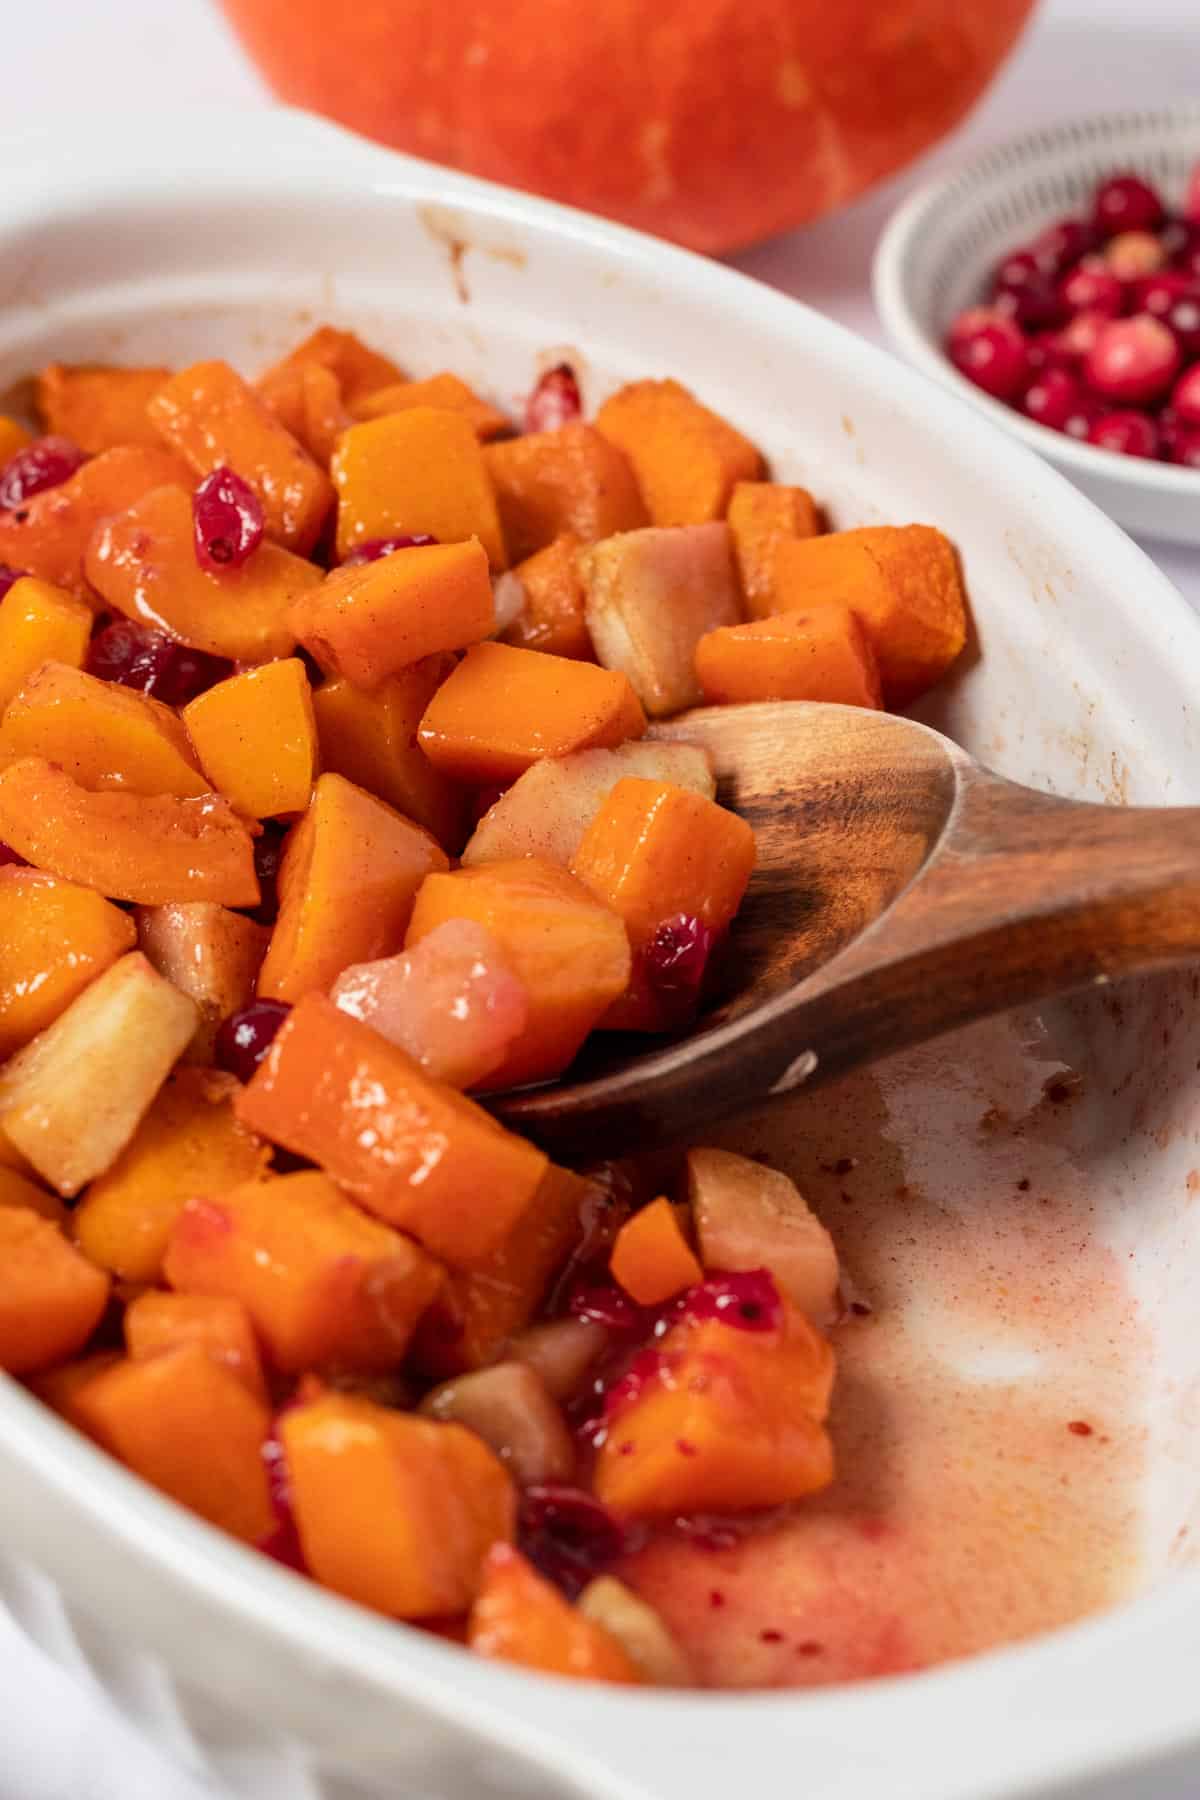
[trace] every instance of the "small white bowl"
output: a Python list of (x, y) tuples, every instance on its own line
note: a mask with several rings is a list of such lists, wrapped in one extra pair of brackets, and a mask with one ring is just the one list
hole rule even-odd
[(873, 283), (876, 308), (893, 343), (915, 366), (972, 400), (983, 412), (1056, 465), (1107, 512), (1132, 531), (1200, 545), (1200, 472), (1101, 450), (1048, 429), (982, 392), (954, 369), (941, 345), (954, 315), (980, 299), (988, 273), (1004, 250), (1021, 246), (1055, 218), (1087, 209), (1097, 181), (1120, 170), (1136, 170), (1153, 179), (1171, 202), (1179, 202), (1189, 172), (1200, 157), (1200, 102), (1156, 111), (1092, 117), (1033, 132), (991, 148), (950, 174), (924, 185), (896, 212), (882, 235), (874, 258)]

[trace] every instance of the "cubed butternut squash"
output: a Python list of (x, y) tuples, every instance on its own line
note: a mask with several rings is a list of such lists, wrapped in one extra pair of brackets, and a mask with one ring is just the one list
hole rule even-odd
[(132, 1361), (143, 1361), (194, 1342), (241, 1381), (251, 1395), (265, 1403), (268, 1397), (262, 1362), (249, 1314), (241, 1302), (231, 1297), (159, 1292), (151, 1289), (136, 1296), (126, 1307), (123, 1324), (127, 1352)]
[(443, 1278), (439, 1266), (407, 1237), (363, 1213), (318, 1171), (304, 1171), (266, 1182), (248, 1182), (224, 1192), (187, 1200), (172, 1226), (163, 1265), (166, 1280), (181, 1294), (223, 1296), (242, 1303), (276, 1368), (287, 1374), (328, 1367), (354, 1372), (386, 1371), (399, 1365), (419, 1317), (437, 1294)]
[(341, 679), (327, 679), (313, 693), (321, 765), (326, 771), (339, 774), (430, 831), (446, 851), (457, 852), (463, 839), (464, 799), (461, 790), (430, 762), (416, 739), (421, 718), (451, 665), (442, 657), (427, 657), (367, 691)]
[(338, 498), (337, 549), (341, 558), (366, 540), (426, 532), (445, 545), (478, 538), (493, 569), (505, 568), (507, 559), (495, 495), (475, 432), (462, 413), (429, 406), (420, 406), (350, 427), (341, 437), (330, 467)]
[(596, 429), (625, 452), (631, 463), (652, 523), (658, 526), (692, 525), (723, 518), (735, 483), (760, 480), (765, 462), (757, 448), (728, 422), (702, 404), (682, 384), (669, 380), (641, 380), (622, 387), (605, 401), (596, 415)]
[(418, 1239), (428, 1250), (456, 1268), (477, 1267), (508, 1234), (532, 1202), (548, 1165), (545, 1155), (523, 1139), (500, 1128), (485, 1111), (455, 1091), (426, 1077), (412, 1058), (320, 995), (312, 992), (300, 1000), (281, 1027), (256, 1074), (234, 1102), (238, 1117), (250, 1128), (318, 1163), (339, 1186), (368, 1210)]
[(879, 669), (869, 636), (857, 615), (848, 608), (831, 604), (809, 612), (791, 612), (709, 632), (695, 646), (695, 671), (707, 702), (746, 702), (776, 700), (820, 701), (875, 708), (883, 705)]
[(905, 706), (943, 676), (961, 652), (966, 640), (966, 602), (956, 554), (949, 540), (932, 526), (866, 526), (800, 541), (783, 540), (775, 551), (775, 601), (778, 611), (812, 613), (820, 606), (850, 607), (862, 621), (878, 661), (886, 705)]
[(634, 1662), (607, 1629), (578, 1610), (512, 1546), (501, 1542), (491, 1549), (483, 1566), (482, 1582), (468, 1621), (468, 1645), (477, 1654), (561, 1677), (630, 1685), (641, 1683), (642, 1677)]
[(483, 457), (494, 486), (508, 551), (514, 561), (522, 561), (568, 533), (585, 543), (647, 524), (648, 516), (629, 460), (623, 450), (590, 425), (575, 423), (550, 431), (524, 435), (487, 446)]
[(327, 467), (338, 437), (351, 421), (344, 406), (341, 386), (333, 370), (316, 363), (294, 363), (283, 365), (256, 384), (256, 392), (278, 420), (320, 466)]
[(0, 866), (0, 1063), (46, 1028), (89, 984), (135, 944), (134, 921), (96, 892), (30, 868)]
[(102, 521), (129, 508), (150, 491), (171, 484), (191, 485), (192, 475), (186, 463), (163, 447), (119, 446), (86, 461), (68, 480), (33, 496), (24, 507), (0, 515), (0, 563), (18, 569), (96, 604), (84, 563), (94, 533)]
[(222, 1021), (251, 1002), (270, 936), (270, 928), (228, 908), (209, 902), (183, 902), (136, 909), (137, 944), (153, 967), (195, 1002), (199, 1016), (197, 1028), (186, 1054), (188, 1061), (205, 1066), (212, 1065), (215, 1034)]
[(645, 716), (625, 675), (573, 660), (495, 643), (481, 643), (473, 647), (432, 697), (419, 727), (419, 742), (427, 757), (448, 776), (471, 785), (507, 784), (536, 761), (594, 747), (611, 747), (644, 734)]
[(48, 662), (29, 676), (0, 719), (0, 771), (24, 757), (40, 757), (55, 765), (82, 787), (92, 791), (115, 789), (137, 795), (172, 795), (179, 799), (196, 798), (210, 789), (175, 710), (147, 695), (98, 678), (66, 663)]
[(70, 439), (91, 456), (118, 446), (135, 445), (161, 447), (161, 440), (147, 413), (147, 404), (169, 378), (170, 370), (164, 367), (122, 367), (107, 365), (66, 365), (51, 362), (39, 372), (36, 385), (36, 403), (46, 431)]
[(0, 772), (0, 838), (31, 864), (115, 899), (158, 905), (180, 900), (209, 900), (235, 907), (253, 907), (260, 901), (250, 832), (223, 799), (210, 794), (183, 801), (168, 795), (146, 796), (120, 791), (90, 792), (43, 758), (23, 758)]
[(461, 413), (481, 442), (511, 430), (510, 423), (505, 414), (485, 400), (452, 372), (442, 372), (423, 379), (389, 384), (364, 394), (356, 400), (352, 409), (356, 419), (370, 420), (420, 406), (426, 406)]
[(461, 649), (489, 635), (495, 619), (486, 553), (475, 539), (466, 542), (400, 549), (369, 563), (340, 567), (294, 605), (288, 619), (295, 636), (324, 668), (362, 688), (371, 688), (409, 665), (436, 653)]
[(513, 1538), (516, 1519), (516, 1490), (498, 1458), (477, 1436), (459, 1425), (436, 1423), (345, 1395), (332, 1395), (287, 1410), (280, 1423), (293, 1509), (307, 1565), (319, 1582), (340, 1594), (395, 1618), (449, 1617), (467, 1610), (476, 1595), (484, 1559), (493, 1545)]
[(821, 515), (810, 492), (805, 488), (762, 481), (740, 481), (735, 484), (729, 503), (727, 516), (747, 614), (750, 619), (764, 618), (776, 610), (774, 583), (774, 561), (777, 544), (787, 539), (804, 539), (817, 535), (822, 529)]
[(94, 1379), (123, 1360), (118, 1351), (100, 1350), (64, 1363), (29, 1378), (27, 1384), (32, 1392), (63, 1419), (79, 1430), (87, 1432), (86, 1418), (80, 1408), (81, 1398)]
[(267, 1177), (271, 1149), (236, 1120), (232, 1107), (234, 1078), (206, 1069), (179, 1069), (162, 1088), (121, 1154), (91, 1185), (72, 1215), (72, 1235), (92, 1263), (129, 1282), (158, 1282), (171, 1230), (187, 1199), (194, 1195), (217, 1194)]
[(501, 1065), (481, 1084), (491, 1090), (551, 1078), (569, 1065), (587, 1036), (628, 984), (631, 967), (629, 944), (621, 918), (562, 867), (531, 857), (428, 876), (417, 897), (406, 941), (412, 946), (449, 919), (470, 919), (493, 935), (526, 993), (526, 1027), (511, 1044)]
[(634, 1301), (643, 1306), (655, 1307), (703, 1279), (703, 1269), (685, 1236), (676, 1211), (666, 1197), (660, 1197), (633, 1214), (618, 1231), (610, 1259), (610, 1268), (615, 1280)]
[(274, 543), (263, 542), (242, 565), (215, 573), (201, 567), (196, 557), (190, 493), (176, 484), (146, 492), (136, 503), (99, 524), (87, 550), (86, 569), (89, 582), (110, 608), (209, 653), (237, 661), (258, 662), (289, 655), (297, 642), (289, 623), (290, 610), (304, 592), (320, 584), (323, 575), (315, 566)]
[(0, 598), (0, 720), (13, 697), (31, 675), (47, 661), (80, 669), (86, 658), (94, 616), (89, 606), (75, 596), (33, 577), (21, 577)]
[(328, 477), (240, 375), (225, 361), (198, 362), (172, 376), (149, 402), (146, 412), (165, 443), (185, 459), (200, 479), (222, 466), (230, 466), (254, 488), (263, 506), (268, 537), (302, 557), (315, 543), (334, 498)]
[(502, 641), (523, 648), (586, 661), (596, 660), (585, 616), (585, 591), (575, 558), (582, 540), (568, 532), (520, 563), (511, 576), (520, 583), (524, 606), (516, 619), (502, 634)]
[(306, 809), (317, 772), (317, 737), (308, 672), (300, 658), (287, 658), (239, 673), (205, 691), (183, 709), (182, 720), (209, 786), (224, 796), (237, 812), (255, 819), (292, 815)]
[(24, 1375), (43, 1370), (79, 1351), (97, 1326), (107, 1304), (109, 1285), (107, 1276), (92, 1266), (68, 1243), (58, 1226), (28, 1207), (0, 1206), (0, 1265), (4, 1270), (0, 1289), (0, 1368), (11, 1374)]
[(62, 1228), (66, 1226), (69, 1216), (66, 1208), (61, 1200), (15, 1169), (0, 1166), (0, 1208), (14, 1207), (26, 1209)]
[(378, 389), (405, 380), (402, 371), (392, 360), (364, 343), (355, 333), (327, 325), (318, 327), (261, 376), (257, 384), (260, 392), (269, 391), (276, 376), (283, 372), (311, 367), (327, 370), (335, 376), (349, 404)]
[(448, 867), (446, 856), (430, 834), (339, 775), (327, 774), (318, 778), (309, 808), (286, 841), (278, 878), (279, 912), (259, 978), (258, 992), (271, 998), (292, 1001), (313, 990), (326, 991), (346, 966), (391, 954), (401, 948), (416, 894), (428, 873)]

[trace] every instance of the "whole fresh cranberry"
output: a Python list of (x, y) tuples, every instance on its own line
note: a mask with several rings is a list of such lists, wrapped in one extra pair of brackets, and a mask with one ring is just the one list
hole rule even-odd
[(1052, 223), (1033, 241), (1032, 250), (1039, 263), (1052, 275), (1060, 275), (1095, 246), (1097, 239), (1096, 228), (1091, 221), (1073, 217), (1066, 217)]
[(214, 470), (201, 481), (193, 494), (193, 523), (196, 558), (201, 567), (210, 572), (219, 573), (241, 566), (261, 543), (265, 527), (263, 506), (256, 492), (244, 478), (226, 464)]
[(1096, 420), (1088, 434), (1088, 440), (1092, 445), (1116, 453), (1145, 458), (1157, 457), (1159, 449), (1159, 433), (1154, 421), (1145, 412), (1129, 409), (1106, 413)]
[(1035, 377), (1052, 368), (1070, 370), (1073, 366), (1073, 361), (1062, 348), (1059, 331), (1041, 331), (1028, 338), (1026, 345), (1028, 370), (1031, 377)]
[(993, 308), (1028, 329), (1049, 326), (1059, 321), (1063, 310), (1053, 278), (1038, 261), (1032, 251), (1018, 251), (1005, 258), (996, 271), (993, 282)]
[(1137, 174), (1120, 172), (1099, 185), (1094, 197), (1093, 216), (1098, 229), (1105, 239), (1127, 231), (1151, 231), (1162, 222), (1165, 212), (1163, 202), (1154, 188)]
[(1185, 359), (1200, 357), (1200, 283), (1193, 283), (1187, 292), (1176, 297), (1162, 317), (1163, 322), (1173, 333), (1179, 346), (1181, 354)]
[(1186, 424), (1200, 426), (1200, 363), (1197, 363), (1183, 373), (1175, 384), (1170, 397), (1170, 405), (1176, 416)]
[(1030, 419), (1053, 430), (1062, 431), (1078, 405), (1081, 393), (1080, 384), (1074, 376), (1062, 369), (1049, 369), (1037, 376), (1027, 388), (1021, 402), (1021, 409)]
[(1086, 257), (1062, 278), (1058, 292), (1063, 310), (1072, 315), (1087, 311), (1115, 317), (1122, 311), (1125, 292), (1122, 281), (1101, 257)]
[(1164, 323), (1147, 315), (1109, 321), (1103, 326), (1085, 360), (1086, 377), (1091, 387), (1106, 398), (1122, 402), (1144, 402), (1154, 399), (1166, 390), (1180, 366), (1180, 351), (1174, 335)]
[(1185, 274), (1176, 270), (1165, 269), (1131, 281), (1128, 292), (1131, 313), (1145, 312), (1155, 317), (1164, 317), (1175, 300), (1195, 291), (1193, 281)]
[(45, 436), (27, 445), (8, 460), (0, 471), (0, 510), (16, 510), (38, 493), (62, 484), (72, 476), (86, 459), (83, 451), (71, 441), (61, 436)]
[(1162, 268), (1166, 261), (1166, 254), (1157, 236), (1148, 231), (1129, 231), (1118, 234), (1107, 243), (1104, 253), (1104, 262), (1121, 281), (1127, 281), (1151, 274)]
[(1200, 243), (1200, 221), (1191, 221), (1179, 216), (1168, 219), (1159, 232), (1159, 240), (1168, 261), (1173, 267), (1178, 267), (1181, 260), (1186, 258), (1194, 247)]
[(1080, 441), (1087, 440), (1096, 422), (1108, 409), (1098, 397), (1081, 390), (1074, 406), (1062, 427), (1064, 434)]
[(1179, 417), (1172, 409), (1167, 409), (1159, 415), (1158, 423), (1161, 443), (1160, 455), (1168, 462), (1200, 471), (1200, 427)]
[(1101, 312), (1088, 310), (1077, 313), (1057, 334), (1057, 342), (1059, 350), (1072, 366), (1081, 363), (1094, 347), (1100, 332), (1109, 322), (1109, 315)]
[(1028, 372), (1028, 361), (1024, 338), (1018, 326), (992, 309), (973, 309), (955, 321), (947, 341), (948, 355), (958, 371), (984, 391), (999, 399), (1011, 400), (1024, 385)]

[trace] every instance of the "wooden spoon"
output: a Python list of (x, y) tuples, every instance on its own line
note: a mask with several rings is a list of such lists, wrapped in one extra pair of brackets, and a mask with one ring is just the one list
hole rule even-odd
[(1200, 956), (1200, 808), (1112, 808), (1056, 798), (1001, 779), (933, 729), (902, 717), (832, 704), (774, 703), (696, 710), (652, 728), (653, 736), (701, 743), (711, 754), (723, 801), (752, 823), (759, 851), (756, 873), (732, 934), (717, 1002), (682, 1040), (598, 1036), (604, 1060), (581, 1060), (561, 1083), (496, 1097), (494, 1111), (559, 1156), (590, 1157), (665, 1142), (723, 1117), (1012, 1006)]

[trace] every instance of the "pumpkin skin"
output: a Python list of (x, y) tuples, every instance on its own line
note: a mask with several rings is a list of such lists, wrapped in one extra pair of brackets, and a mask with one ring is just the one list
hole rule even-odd
[(1017, 37), (1035, 0), (587, 0), (366, 0), (331, 8), (326, 0), (223, 0), (229, 18), (277, 95), (405, 151), (595, 211), (710, 253), (742, 247), (842, 205), (944, 135), (979, 97)]

